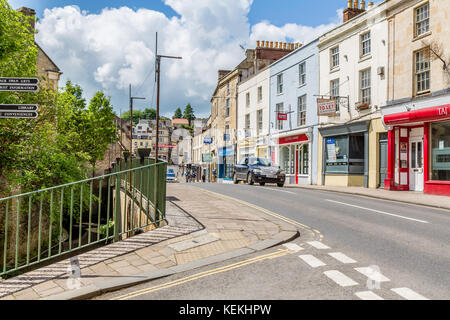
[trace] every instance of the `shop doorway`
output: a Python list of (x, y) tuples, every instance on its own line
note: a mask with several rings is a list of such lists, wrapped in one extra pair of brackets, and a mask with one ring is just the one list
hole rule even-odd
[(423, 148), (423, 139), (418, 137), (410, 137), (410, 170), (409, 174), (410, 180), (409, 178), (410, 185), (409, 187), (411, 191), (423, 192), (424, 188), (424, 182), (423, 153), (424, 155)]
[(379, 180), (380, 182), (379, 187), (384, 189), (385, 185), (385, 180), (387, 179), (388, 165), (388, 134), (386, 133), (380, 133), (379, 138), (379, 153), (380, 157), (379, 162)]

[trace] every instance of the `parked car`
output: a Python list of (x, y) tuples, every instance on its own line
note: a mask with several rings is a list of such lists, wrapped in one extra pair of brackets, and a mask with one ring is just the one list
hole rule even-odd
[(261, 158), (251, 157), (244, 157), (235, 167), (233, 175), (233, 181), (236, 185), (240, 181), (246, 181), (249, 185), (253, 185), (255, 183), (259, 183), (262, 187), (267, 183), (276, 183), (280, 187), (284, 186), (286, 176), (285, 172), (278, 167), (271, 164), (270, 160)]
[(176, 175), (173, 169), (168, 169), (167, 172), (166, 177), (166, 181), (169, 182), (178, 182), (177, 177), (176, 179)]

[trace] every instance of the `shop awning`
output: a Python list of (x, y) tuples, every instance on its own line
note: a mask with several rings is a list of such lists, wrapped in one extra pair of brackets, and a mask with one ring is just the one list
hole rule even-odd
[(385, 125), (391, 126), (396, 125), (411, 123), (419, 122), (438, 121), (443, 120), (450, 119), (450, 104), (436, 107), (426, 108), (412, 111), (386, 115), (383, 118)]

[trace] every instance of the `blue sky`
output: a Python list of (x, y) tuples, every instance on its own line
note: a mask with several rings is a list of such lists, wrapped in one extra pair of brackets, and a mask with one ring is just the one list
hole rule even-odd
[[(266, 20), (270, 21), (273, 25), (280, 26), (289, 23), (300, 23), (312, 26), (328, 23), (333, 19), (337, 10), (346, 6), (346, 0), (320, 0), (320, 11), (317, 7), (317, 1), (303, 0), (255, 0), (252, 5), (248, 18), (251, 25)], [(117, 7), (125, 6), (136, 9), (139, 8), (146, 8), (162, 12), (169, 17), (177, 16), (176, 12), (161, 0), (8, 0), (14, 7), (27, 6), (36, 9), (39, 17), (42, 17), (44, 9), (69, 5), (77, 5), (83, 10), (87, 10), (91, 13), (98, 13), (105, 7)]]
[(233, 69), (245, 57), (240, 45), (254, 49), (257, 40), (261, 40), (306, 43), (341, 23), (341, 11), (347, 4), (347, 0), (321, 0), (319, 10), (316, 1), (304, 0), (108, 0), (8, 0), (14, 9), (23, 6), (35, 9), (40, 20), (37, 25), (38, 33), (35, 39), (63, 72), (60, 87), (69, 79), (82, 86), (88, 99), (98, 90), (102, 90), (111, 97), (116, 111), (127, 109), (128, 84), (133, 86), (133, 94), (146, 97), (147, 101), (136, 101), (136, 108), (154, 107), (154, 55), (155, 31), (160, 35), (160, 53), (184, 56), (182, 61), (164, 61), (162, 73), (161, 114), (171, 116), (176, 109), (191, 103), (198, 116), (207, 117), (210, 112), (210, 97), (216, 85), (218, 69)]

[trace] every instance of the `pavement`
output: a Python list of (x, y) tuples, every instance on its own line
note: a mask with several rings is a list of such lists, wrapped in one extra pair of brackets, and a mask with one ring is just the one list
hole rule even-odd
[(34, 300), (38, 299), (61, 300), (87, 299), (112, 291), (140, 284), (190, 270), (264, 250), (299, 237), (300, 232), (311, 239), (320, 239), (320, 234), (299, 224), (293, 224), (287, 219), (252, 205), (207, 191), (201, 192), (192, 186), (177, 184), (168, 184), (167, 189), (168, 202), (167, 209), (167, 219), (168, 225), (100, 248), (0, 282), (0, 300)]
[(405, 191), (392, 191), (381, 189), (373, 189), (358, 187), (323, 186), (313, 185), (300, 185), (290, 184), (285, 186), (288, 188), (297, 188), (311, 190), (334, 192), (340, 193), (357, 195), (386, 200), (419, 205), (423, 205), (424, 206), (450, 210), (450, 198), (447, 196), (442, 196), (426, 194), (421, 192)]

